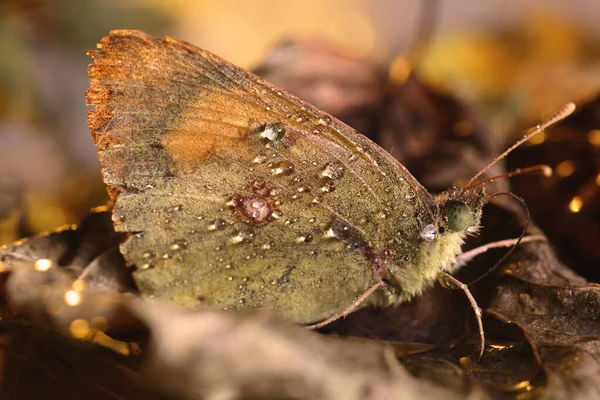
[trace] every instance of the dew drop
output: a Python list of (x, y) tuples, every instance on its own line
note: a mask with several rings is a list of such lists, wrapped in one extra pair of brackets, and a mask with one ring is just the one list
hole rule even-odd
[(279, 219), (283, 217), (283, 215), (282, 211), (276, 209), (275, 211), (274, 209), (271, 215), (274, 219)]
[(429, 224), (424, 227), (420, 233), (421, 238), (428, 241), (432, 241), (436, 238), (438, 231), (437, 227), (433, 224)]
[(261, 153), (257, 155), (256, 155), (252, 161), (253, 163), (257, 164), (261, 164), (267, 161), (267, 157), (265, 154)]
[(338, 166), (335, 165), (331, 163), (326, 164), (326, 165), (321, 173), (321, 176), (327, 178), (335, 180), (336, 179), (340, 179), (343, 175), (344, 171), (344, 167), (338, 165)]
[(183, 210), (183, 206), (182, 205), (178, 205), (174, 207), (174, 211), (181, 211)]
[(332, 180), (328, 179), (327, 179), (320, 188), (321, 192), (325, 193), (329, 193), (333, 191), (334, 189), (334, 184)]
[(179, 239), (175, 241), (174, 242), (170, 247), (170, 249), (175, 251), (178, 250), (186, 249), (188, 246), (188, 241), (185, 239)]
[(313, 236), (309, 235), (301, 235), (303, 236), (299, 236), (296, 240), (297, 243), (308, 243), (312, 242), (313, 238)]
[(268, 123), (258, 129), (259, 136), (261, 140), (266, 143), (271, 143), (280, 141), (284, 137), (286, 130), (284, 126), (281, 123), (276, 122), (272, 123)]
[(278, 176), (285, 176), (291, 174), (294, 170), (295, 167), (293, 163), (289, 161), (282, 161), (271, 165), (271, 171), (273, 175)]
[(233, 276), (230, 276), (226, 279), (229, 281), (233, 281), (234, 277), (233, 279)]
[(245, 242), (252, 242), (255, 238), (255, 233), (249, 230), (243, 230), (245, 231), (240, 231), (235, 234), (236, 235), (231, 238), (231, 242), (235, 244)]
[(209, 230), (212, 231), (218, 230), (223, 228), (226, 224), (225, 220), (219, 218), (219, 219), (214, 220), (208, 227)]
[(328, 126), (330, 125), (332, 121), (331, 117), (327, 116), (324, 116), (318, 120), (319, 124), (323, 125), (324, 126)]

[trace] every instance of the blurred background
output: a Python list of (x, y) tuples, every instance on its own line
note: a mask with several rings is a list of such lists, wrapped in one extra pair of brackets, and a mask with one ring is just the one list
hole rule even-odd
[[(213, 52), (245, 68), (253, 69), (335, 115), (351, 115), (345, 120), (361, 130), (370, 130), (385, 106), (389, 85), (402, 86), (410, 76), (418, 76), (419, 84), (464, 104), (486, 125), (486, 137), (495, 151), (513, 142), (528, 128), (569, 100), (587, 105), (577, 119), (552, 135), (541, 135), (507, 160), (510, 167), (521, 167), (543, 162), (555, 168), (555, 178), (515, 180), (515, 192), (526, 197), (537, 221), (561, 244), (563, 258), (595, 266), (600, 259), (599, 199), (600, 177), (600, 109), (595, 102), (600, 88), (600, 2), (594, 0), (521, 1), (517, 0), (449, 0), (431, 1), (409, 0), (248, 1), (166, 0), (0, 0), (0, 246), (24, 236), (78, 222), (89, 208), (108, 201), (87, 126), (84, 92), (88, 88), (86, 51), (95, 48), (96, 43), (112, 29), (139, 29), (156, 36), (168, 35), (178, 37)], [(341, 104), (341, 98), (304, 92), (300, 77), (317, 69), (327, 77), (335, 73), (346, 74), (347, 89), (366, 76), (364, 84), (354, 87), (357, 101)], [(467, 120), (458, 120), (447, 133), (467, 137), (472, 130)], [(367, 104), (373, 105), (369, 124), (352, 112)], [(397, 146), (394, 155), (411, 167), (409, 157)], [(429, 153), (427, 148), (412, 153), (424, 157)], [(384, 138), (380, 141), (388, 151), (393, 149)], [(418, 114), (428, 104), (415, 106)], [(329, 61), (337, 71), (326, 70)], [(597, 271), (588, 276), (598, 279)]]

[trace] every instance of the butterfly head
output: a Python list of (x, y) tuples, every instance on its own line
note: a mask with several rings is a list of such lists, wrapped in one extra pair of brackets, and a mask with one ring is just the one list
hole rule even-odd
[(424, 227), (421, 232), (421, 237), (426, 240), (430, 241), (446, 234), (457, 233), (464, 233), (471, 234), (475, 233), (479, 230), (482, 212), (482, 209), (486, 201), (484, 188), (480, 187), (476, 190), (471, 190), (464, 192), (457, 187), (453, 187), (448, 191), (438, 195), (435, 201), (435, 208), (433, 214), (434, 218), (432, 222)]

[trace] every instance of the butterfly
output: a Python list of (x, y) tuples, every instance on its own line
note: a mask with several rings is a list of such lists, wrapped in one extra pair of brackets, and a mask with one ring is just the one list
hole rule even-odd
[[(472, 183), (485, 169), (472, 179), (468, 188), (454, 188), (433, 196), (389, 153), (339, 120), (258, 77), (202, 49), (172, 37), (157, 39), (136, 30), (118, 30), (103, 39), (89, 55), (94, 59), (89, 68), (90, 88), (87, 93), (89, 127), (98, 150), (103, 179), (114, 202), (113, 215), (115, 230), (131, 234), (120, 248), (127, 262), (135, 267), (134, 276), (142, 294), (194, 308), (206, 307), (233, 310), (268, 308), (292, 321), (307, 324), (341, 316), (355, 308), (369, 305), (383, 307), (409, 300), (456, 270), (465, 236), (478, 232), (483, 206), (489, 199), (482, 185)], [(574, 111), (572, 103), (536, 130), (540, 131)]]

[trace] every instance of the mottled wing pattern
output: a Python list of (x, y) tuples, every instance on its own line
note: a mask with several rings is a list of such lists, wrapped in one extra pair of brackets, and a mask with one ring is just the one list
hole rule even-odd
[[(115, 203), (113, 219), (117, 230), (132, 233), (121, 249), (128, 262), (136, 266), (135, 277), (143, 293), (153, 297), (165, 298), (190, 307), (206, 306), (233, 309), (268, 307), (297, 322), (313, 322), (339, 311), (380, 278), (373, 272), (384, 251), (399, 256), (412, 250), (404, 248), (407, 237), (418, 235), (419, 219), (424, 212), (423, 200), (427, 194), (394, 159), (363, 136), (327, 114), (210, 53), (173, 38), (156, 39), (137, 31), (112, 31), (90, 54), (94, 60), (88, 71), (91, 85), (86, 98), (95, 108), (89, 111), (89, 125), (99, 154), (103, 178)], [(371, 302), (385, 303), (387, 297), (382, 295)]]

